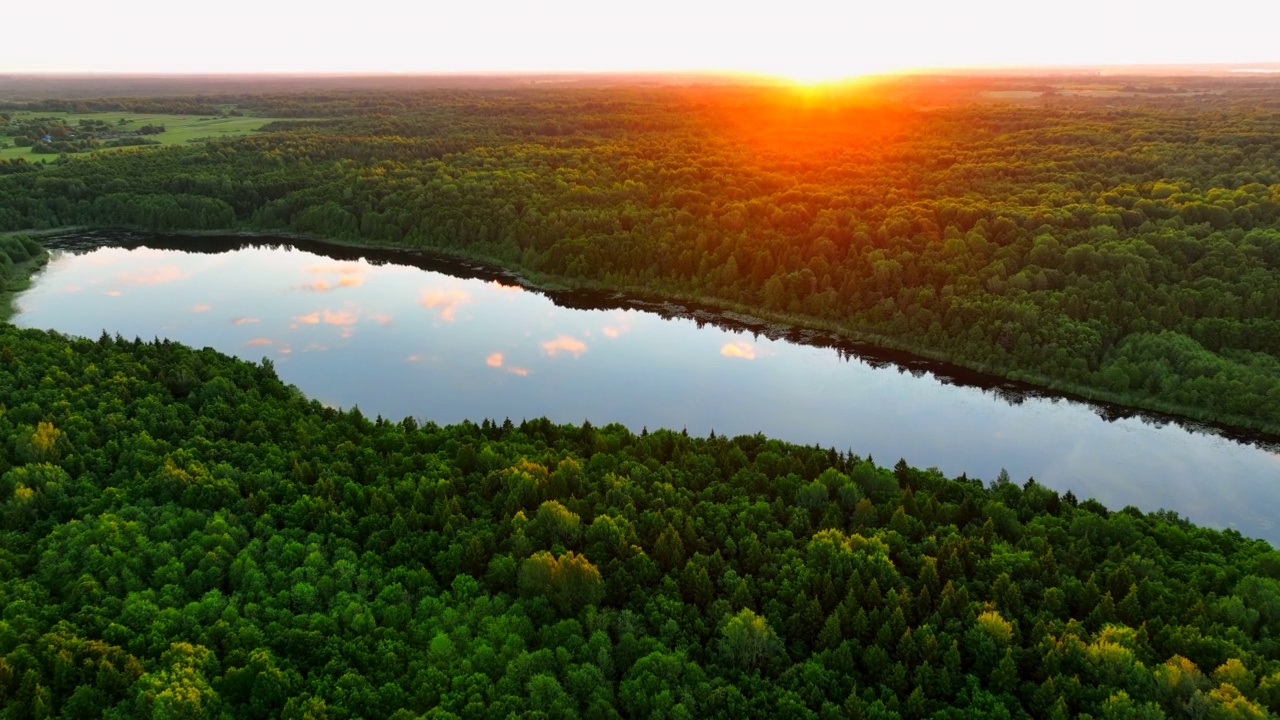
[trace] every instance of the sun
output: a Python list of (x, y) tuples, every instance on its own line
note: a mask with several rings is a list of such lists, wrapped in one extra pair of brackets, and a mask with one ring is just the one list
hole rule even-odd
[(799, 87), (818, 87), (848, 84), (870, 75), (878, 75), (893, 71), (892, 67), (858, 59), (796, 56), (782, 60), (777, 60), (768, 67), (760, 69), (762, 74)]
[(864, 73), (851, 73), (843, 69), (814, 67), (788, 71), (781, 74), (783, 78), (795, 84), (805, 86), (834, 84), (853, 79)]

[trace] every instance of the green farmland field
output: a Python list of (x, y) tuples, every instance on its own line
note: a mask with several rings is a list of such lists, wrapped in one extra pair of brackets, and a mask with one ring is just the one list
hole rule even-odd
[[(13, 118), (40, 117), (53, 117), (65, 119), (67, 123), (74, 125), (80, 120), (103, 120), (114, 126), (123, 118), (129, 122), (119, 126), (121, 130), (132, 131), (149, 124), (166, 126), (166, 132), (148, 137), (166, 145), (185, 143), (190, 141), (242, 135), (258, 129), (273, 120), (260, 117), (217, 117), (165, 114), (142, 114), (122, 112), (76, 113), (32, 111), (12, 112)], [(33, 162), (43, 159), (52, 160), (57, 156), (33, 153), (29, 147), (12, 147), (12, 138), (0, 135), (0, 160), (21, 157)], [(100, 150), (111, 150), (119, 148), (103, 148)]]

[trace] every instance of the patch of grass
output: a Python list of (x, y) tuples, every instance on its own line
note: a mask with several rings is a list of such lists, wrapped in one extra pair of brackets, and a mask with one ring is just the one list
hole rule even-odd
[(32, 153), (30, 147), (2, 147), (12, 145), (12, 138), (3, 136), (0, 136), (0, 159), (22, 158), (32, 162), (36, 161), (40, 157), (52, 158), (57, 156), (42, 156)]
[[(74, 126), (81, 120), (100, 120), (123, 131), (134, 131), (145, 125), (165, 125), (166, 132), (156, 135), (145, 136), (164, 145), (181, 144), (197, 140), (227, 137), (248, 134), (275, 120), (270, 118), (254, 117), (217, 117), (165, 114), (143, 114), (123, 112), (74, 113), (58, 112), (23, 111), (11, 113), (15, 119), (38, 117), (57, 117)], [(41, 159), (54, 160), (58, 156), (32, 153), (30, 147), (7, 147), (0, 150), (0, 159), (23, 158), (35, 163)], [(12, 138), (0, 136), (0, 146), (12, 145)], [(121, 149), (117, 148), (101, 148), (92, 152)]]

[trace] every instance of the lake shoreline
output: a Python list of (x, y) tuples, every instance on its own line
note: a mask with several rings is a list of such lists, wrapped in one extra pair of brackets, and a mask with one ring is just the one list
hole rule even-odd
[[(47, 265), (50, 256), (46, 249), (42, 256), (13, 265), (17, 274), (8, 280), (4, 287), (0, 289), (0, 323), (9, 323), (17, 311), (15, 300), (20, 293), (30, 287), (34, 276)], [(14, 233), (16, 235), (25, 233)]]
[(331, 408), (359, 408), (368, 416), (445, 424), (545, 417), (556, 423), (620, 424), (634, 432), (665, 427), (695, 436), (759, 437), (873, 456), (887, 465), (897, 458), (921, 458), (951, 477), (1027, 479), (1114, 507), (1163, 508), (1199, 523), (1280, 542), (1269, 508), (1280, 503), (1276, 461), (1280, 443), (1274, 437), (1096, 404), (899, 352), (856, 345), (836, 335), (694, 303), (605, 291), (543, 288), (515, 271), (429, 251), (364, 247), (261, 234), (192, 236), (118, 230), (69, 234), (43, 241), (53, 259), (18, 300), (14, 327), (51, 330), (90, 342), (103, 336), (171, 342), (212, 349), (273, 368), (281, 379)]
[(80, 226), (16, 232), (37, 238), (72, 237), (81, 234), (120, 232), (144, 236), (256, 239), (311, 243), (326, 247), (376, 251), (446, 263), (574, 305), (579, 294), (591, 293), (620, 307), (701, 321), (724, 320), (721, 324), (775, 339), (784, 338), (805, 344), (852, 348), (855, 354), (894, 363), (906, 369), (943, 370), (939, 375), (969, 385), (1002, 388), (1031, 397), (1061, 398), (1090, 405), (1103, 417), (1114, 419), (1136, 416), (1156, 424), (1173, 423), (1194, 431), (1209, 432), (1243, 442), (1280, 443), (1280, 428), (1244, 417), (1207, 412), (1203, 409), (1123, 396), (1100, 389), (1018, 370), (960, 361), (947, 355), (900, 339), (862, 331), (807, 316), (773, 312), (717, 298), (547, 275), (509, 264), (491, 256), (435, 247), (417, 248), (365, 240), (349, 241), (285, 230), (276, 231), (236, 229), (208, 230), (136, 230), (131, 228)]

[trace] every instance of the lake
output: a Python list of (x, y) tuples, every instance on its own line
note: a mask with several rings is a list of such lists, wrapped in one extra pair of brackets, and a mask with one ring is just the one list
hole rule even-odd
[(913, 465), (991, 480), (1004, 467), (1017, 483), (1032, 477), (1052, 488), (1098, 499), (1110, 508), (1170, 509), (1202, 525), (1234, 529), (1280, 546), (1280, 445), (1274, 438), (1221, 431), (1057, 396), (951, 366), (846, 343), (820, 333), (785, 330), (730, 313), (606, 293), (533, 291), (508, 273), (419, 253), (348, 248), (307, 241), (98, 233), (47, 240), (53, 259), (18, 300), (14, 324), (95, 338), (101, 334), (167, 338), (256, 361), (270, 357), (280, 377), (325, 404), (395, 419), (407, 416), (443, 423), (547, 417), (558, 423), (622, 423), (633, 429), (666, 427), (696, 434), (759, 434), (871, 456), (882, 466), (904, 458)]

